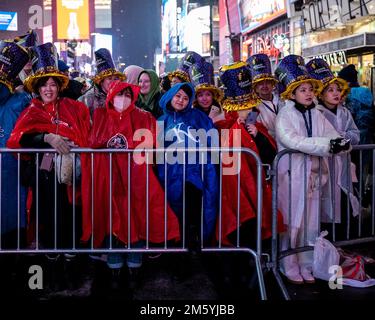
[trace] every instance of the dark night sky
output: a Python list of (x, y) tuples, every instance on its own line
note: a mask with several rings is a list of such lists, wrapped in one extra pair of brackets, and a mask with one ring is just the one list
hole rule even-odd
[(116, 62), (118, 56), (122, 56), (121, 62), (125, 62), (126, 65), (135, 64), (147, 68), (154, 68), (153, 64), (155, 49), (161, 46), (161, 0), (112, 0), (112, 24), (113, 46), (113, 57)]

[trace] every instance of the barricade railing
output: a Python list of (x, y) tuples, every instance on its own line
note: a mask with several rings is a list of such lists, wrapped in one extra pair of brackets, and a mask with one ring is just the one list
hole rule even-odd
[[(329, 233), (329, 239), (336, 247), (375, 241), (375, 216), (374, 212), (375, 194), (374, 186), (375, 158), (375, 145), (361, 145), (353, 147), (350, 153), (328, 157), (319, 157), (301, 153), (294, 150), (284, 150), (278, 153), (273, 164), (273, 187), (272, 208), (273, 214), (272, 237), (272, 254), (271, 263), (274, 275), (285, 299), (291, 299), (280, 273), (280, 265), (281, 259), (294, 254), (310, 251), (314, 249), (314, 239), (311, 238), (311, 234), (319, 235), (321, 230), (326, 229)], [(303, 216), (298, 218), (305, 222), (309, 221), (310, 225), (317, 224), (316, 232), (310, 230), (310, 240), (308, 236), (308, 223), (302, 223), (303, 233), (303, 239), (297, 244), (292, 244), (290, 222), (301, 209), (301, 199), (303, 203)], [(288, 229), (283, 235), (283, 241), (279, 236), (276, 229), (278, 209), (283, 211), (284, 221)], [(308, 205), (311, 205), (314, 192), (318, 198), (315, 202), (315, 209), (309, 209), (318, 212), (315, 222), (311, 223), (308, 217)], [(296, 174), (300, 167), (300, 176)], [(285, 238), (288, 244), (286, 249)]]
[[(53, 170), (52, 176), (53, 199), (48, 198), (49, 190), (40, 190), (41, 171), (40, 167), (43, 155), (47, 153), (53, 154), (54, 163), (57, 163), (58, 154), (52, 149), (12, 149), (0, 148), (0, 194), (8, 187), (17, 194), (16, 200), (0, 198), (0, 253), (15, 253), (19, 254), (40, 253), (91, 253), (126, 253), (133, 252), (146, 253), (187, 252), (185, 229), (186, 216), (185, 207), (185, 183), (188, 179), (186, 162), (188, 153), (199, 154), (203, 160), (209, 154), (211, 158), (215, 155), (219, 160), (216, 166), (219, 178), (219, 189), (216, 234), (220, 236), (210, 245), (203, 240), (204, 227), (203, 200), (201, 205), (200, 224), (200, 251), (205, 252), (243, 252), (248, 254), (254, 259), (261, 299), (267, 299), (262, 266), (262, 217), (263, 183), (264, 176), (262, 163), (258, 155), (252, 150), (244, 148), (154, 149), (88, 149), (74, 148), (70, 151), (73, 156), (73, 161), (71, 189), (71, 208), (70, 223), (71, 241), (68, 247), (59, 244), (63, 231), (58, 224), (61, 218), (60, 206), (62, 202), (58, 194), (62, 185), (58, 182), (57, 171)], [(150, 241), (149, 236), (150, 222), (149, 191), (150, 173), (154, 170), (154, 166), (146, 165), (146, 222), (146, 234), (142, 247), (134, 246), (131, 241), (131, 203), (128, 203), (128, 241), (126, 246), (114, 245), (113, 232), (113, 203), (112, 199), (116, 192), (113, 185), (113, 177), (116, 173), (113, 166), (113, 158), (122, 155), (127, 158), (128, 169), (127, 181), (123, 181), (127, 186), (127, 199), (131, 201), (132, 189), (131, 176), (133, 163), (135, 154), (143, 154), (146, 158), (146, 163), (158, 164), (157, 159), (167, 161), (167, 153), (183, 153), (183, 211), (181, 240), (182, 244), (178, 246), (170, 244), (167, 238), (168, 226), (167, 216), (168, 204), (168, 189), (167, 178), (162, 186), (164, 190), (164, 242), (155, 247)], [(109, 224), (108, 245), (104, 247), (94, 247), (94, 237), (83, 247), (79, 241), (80, 235), (77, 219), (81, 214), (77, 201), (79, 183), (78, 170), (82, 175), (86, 174), (82, 168), (82, 158), (86, 157), (86, 164), (90, 169), (91, 188), (90, 192), (91, 228), (91, 235), (94, 235), (94, 186), (97, 181), (94, 181), (95, 155), (104, 153), (108, 155), (109, 198), (108, 203)], [(240, 208), (241, 158), (244, 154), (254, 161), (256, 168), (256, 188), (257, 192), (256, 215), (257, 219), (256, 232), (256, 248), (250, 248), (242, 245), (240, 239)], [(236, 200), (237, 204), (236, 215), (236, 239), (232, 245), (225, 244), (222, 238), (223, 214), (222, 198), (223, 182), (223, 157), (234, 154), (239, 155), (233, 158), (237, 169), (237, 190)], [(41, 230), (43, 222), (40, 215), (44, 201), (53, 201), (53, 244), (48, 247), (42, 247), (40, 241), (40, 234), (46, 230)], [(27, 161), (31, 162), (33, 166), (31, 173), (35, 179), (28, 184), (30, 190), (34, 188), (32, 197), (34, 201), (32, 207), (32, 217), (26, 215), (25, 188), (20, 181), (26, 171), (30, 172), (30, 166), (25, 169), (23, 165)], [(16, 176), (17, 183), (15, 188), (11, 183), (5, 186), (2, 177), (4, 163), (3, 159), (10, 156), (16, 159), (16, 166), (11, 168)], [(33, 234), (35, 246), (31, 247), (24, 239), (26, 235), (26, 219), (33, 219), (35, 227)], [(5, 208), (13, 208), (17, 217), (13, 221), (10, 233), (2, 228), (2, 222), (8, 223), (5, 216), (10, 214)], [(201, 178), (205, 180), (204, 160), (201, 165)], [(10, 247), (2, 238), (11, 234)], [(164, 176), (167, 177), (168, 166), (164, 165)], [(80, 168), (76, 160), (79, 156), (81, 160)], [(100, 172), (104, 178), (106, 172)]]

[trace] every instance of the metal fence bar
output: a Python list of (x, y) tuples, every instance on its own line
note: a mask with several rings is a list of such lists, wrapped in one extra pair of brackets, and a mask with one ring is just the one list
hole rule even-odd
[[(289, 192), (288, 197), (289, 195), (288, 212), (288, 223), (291, 223), (292, 217), (291, 218), (292, 212), (291, 214), (292, 208), (292, 175), (291, 171), (292, 165), (292, 156), (293, 155), (289, 154), (288, 165), (289, 165), (288, 170), (289, 175), (288, 178), (288, 188)], [(288, 232), (288, 247), (290, 248), (292, 247), (291, 238), (291, 233), (289, 229)]]
[(336, 241), (335, 222), (335, 217), (336, 211), (335, 213), (336, 207), (336, 194), (335, 189), (336, 189), (335, 164), (335, 156), (332, 156), (329, 160), (331, 163), (332, 172), (330, 173), (331, 181), (331, 189), (332, 209), (332, 222), (331, 220), (332, 228), (332, 237), (334, 243)]
[(167, 215), (168, 203), (167, 196), (168, 192), (167, 183), (167, 160), (167, 153), (164, 153), (164, 157), (163, 155), (164, 161), (164, 178), (165, 176), (164, 183), (164, 226), (165, 244), (165, 248), (167, 248)]
[(36, 250), (40, 249), (39, 248), (39, 186), (38, 188), (39, 184), (39, 153), (36, 153), (36, 161), (35, 165), (36, 177)]
[(90, 157), (91, 163), (91, 249), (93, 249), (94, 245), (94, 182), (94, 155), (93, 153), (89, 154), (92, 156)]
[(111, 152), (110, 151), (109, 158), (109, 211), (110, 215), (109, 224), (109, 234), (110, 238), (109, 249), (113, 249), (113, 245), (112, 240), (113, 242), (112, 235), (112, 226), (113, 211), (112, 204), (112, 191), (113, 193), (112, 186), (112, 178), (113, 180), (112, 172), (113, 168), (112, 167), (112, 157), (113, 153)]
[(306, 154), (302, 155), (304, 156), (304, 219), (303, 226), (304, 230), (303, 241), (305, 247), (307, 244), (307, 228), (308, 220), (307, 218), (308, 214), (308, 210), (309, 210), (307, 206), (308, 192), (307, 172), (307, 156)]
[[(298, 252), (302, 252), (312, 250), (311, 247), (299, 247), (281, 251), (283, 250), (278, 251), (277, 218), (277, 208), (278, 188), (277, 190), (278, 179), (277, 175), (279, 162), (282, 156), (288, 153), (290, 158), (292, 154), (300, 152), (293, 150), (284, 150), (278, 153), (274, 161), (273, 166), (274, 177), (273, 178), (273, 202), (272, 206), (273, 212), (273, 221), (272, 230), (273, 234), (272, 241), (272, 267), (275, 277), (285, 299), (291, 299), (288, 292), (279, 273), (279, 262), (281, 258)], [(363, 243), (374, 242), (375, 217), (374, 212), (375, 191), (373, 188), (372, 195), (372, 237), (362, 237), (362, 217), (360, 220), (360, 225), (358, 228), (358, 239), (350, 239), (349, 229), (350, 225), (350, 210), (349, 212), (350, 204), (350, 194), (352, 191), (352, 185), (349, 183), (347, 202), (347, 220), (348, 218), (347, 240), (334, 242), (334, 245), (338, 246), (355, 245)], [(358, 150), (361, 155), (362, 150), (372, 150), (374, 161), (375, 159), (375, 145), (363, 145), (359, 146), (354, 146), (352, 150)], [(348, 177), (350, 177), (350, 156), (348, 153), (347, 158), (347, 167), (342, 169), (347, 170)], [(321, 178), (322, 174), (321, 161), (320, 157), (319, 164), (319, 186), (321, 186)], [(363, 178), (363, 174), (360, 173), (359, 184), (362, 189)], [(333, 228), (333, 232), (335, 232), (335, 210), (333, 216), (332, 222)], [(322, 201), (322, 197), (327, 196), (321, 194), (321, 188), (319, 192), (320, 196), (320, 201)], [(333, 163), (331, 173), (335, 171), (335, 166)], [(375, 175), (372, 176), (373, 186), (375, 181)], [(375, 161), (373, 163), (373, 172), (375, 172)], [(332, 186), (334, 185), (335, 180), (331, 178)], [(360, 163), (362, 164), (362, 159), (360, 159)], [(291, 167), (289, 162), (289, 171)], [(362, 199), (360, 199), (360, 204), (362, 203)], [(348, 183), (352, 180), (348, 179)], [(360, 190), (360, 194), (362, 194), (362, 190)], [(290, 208), (290, 200), (289, 202), (289, 210)], [(362, 171), (361, 166), (359, 171)]]
[(131, 160), (130, 153), (127, 154), (128, 158), (128, 182), (127, 180), (128, 188), (128, 222), (128, 248), (131, 248), (131, 203), (131, 162), (130, 164)]
[[(21, 195), (20, 182), (20, 153), (17, 153), (17, 248), (19, 251), (20, 247), (20, 204)], [(0, 228), (0, 232), (1, 234), (1, 230)], [(1, 196), (1, 192), (0, 194)]]
[(222, 187), (223, 178), (222, 180), (223, 170), (222, 157), (222, 153), (220, 150), (219, 155), (220, 155), (219, 159), (219, 209), (218, 218), (219, 216), (218, 227), (219, 236), (218, 243), (218, 247), (221, 248), (222, 246), (222, 190), (223, 192)]
[(56, 251), (57, 247), (57, 172), (56, 167), (57, 159), (57, 155), (55, 152), (54, 155), (55, 166), (54, 175), (54, 248)]
[(3, 154), (1, 152), (0, 154), (0, 251), (2, 248), (2, 201), (2, 182), (2, 158)]
[(318, 232), (320, 235), (321, 229), (321, 216), (322, 200), (322, 178), (322, 160), (320, 156), (319, 159), (319, 185), (318, 190), (319, 196), (318, 209), (318, 213), (319, 213), (317, 217), (318, 221)]
[(358, 233), (358, 237), (361, 237), (362, 229), (361, 231), (362, 219), (362, 197), (363, 187), (362, 189), (363, 183), (363, 162), (362, 164), (363, 158), (363, 150), (359, 150), (360, 154), (359, 160), (360, 168), (359, 190), (359, 214)]
[(375, 201), (375, 149), (373, 150), (372, 159), (372, 200), (371, 204), (372, 218), (372, 236), (374, 236), (375, 234), (375, 211), (374, 207)]
[(183, 195), (183, 228), (182, 233), (183, 231), (183, 236), (182, 247), (185, 248), (186, 246), (186, 234), (185, 230), (186, 226), (186, 212), (185, 208), (186, 204), (186, 196), (185, 194), (186, 190), (185, 186), (186, 182), (186, 154), (184, 149), (183, 154)]
[(72, 195), (73, 199), (72, 199), (73, 213), (72, 228), (73, 226), (72, 235), (72, 248), (75, 249), (76, 249), (75, 237), (76, 231), (76, 198), (75, 200), (76, 196), (76, 153), (73, 153), (73, 182), (72, 180), (73, 186)]
[(352, 179), (348, 179), (351, 175), (351, 168), (350, 170), (351, 160), (349, 154), (349, 153), (345, 156), (347, 156), (347, 173), (349, 188), (349, 192), (347, 196), (347, 202), (346, 200), (347, 205), (346, 216), (347, 225), (346, 232), (346, 240), (348, 240), (350, 236), (350, 194), (352, 191)]
[(262, 255), (262, 237), (261, 232), (262, 228), (262, 224), (263, 218), (262, 220), (263, 210), (263, 187), (262, 183), (263, 173), (263, 169), (261, 161), (257, 161), (257, 253), (260, 258)]
[[(204, 190), (203, 189), (202, 196), (201, 206), (200, 223), (200, 234), (201, 250), (204, 246), (204, 234), (203, 230), (204, 222), (204, 203), (203, 198), (204, 194)], [(203, 165), (205, 162), (204, 156), (204, 152), (202, 152), (201, 167), (201, 177), (203, 185), (204, 183), (204, 165)]]
[(149, 160), (148, 156), (149, 154), (147, 151), (146, 154), (146, 177), (146, 249), (149, 249), (149, 167), (148, 162), (149, 164)]
[[(279, 272), (279, 251), (281, 251), (281, 248), (279, 248), (278, 239), (277, 221), (278, 215), (278, 205), (277, 200), (279, 195), (278, 190), (278, 183), (279, 179), (277, 171), (280, 159), (284, 156), (288, 156), (288, 189), (289, 193), (288, 197), (289, 201), (288, 212), (288, 221), (291, 221), (291, 164), (292, 152), (288, 153), (285, 149), (284, 151), (278, 153), (275, 158), (272, 165), (273, 169), (273, 178), (272, 201), (272, 254), (271, 258), (272, 264), (272, 269), (274, 276), (283, 296), (287, 300), (291, 300), (287, 289), (284, 284)], [(287, 232), (288, 236), (288, 248), (292, 247), (291, 246), (291, 238), (288, 230)]]
[(240, 164), (241, 160), (241, 152), (237, 157), (237, 166), (238, 170), (237, 179), (237, 220), (237, 233), (236, 246), (239, 247), (240, 247), (240, 176), (241, 168)]
[[(35, 165), (36, 181), (36, 243), (38, 253), (64, 253), (68, 252), (83, 253), (124, 252), (129, 252), (130, 248), (118, 248), (112, 243), (113, 229), (113, 205), (111, 200), (114, 192), (112, 183), (113, 179), (113, 152), (127, 152), (130, 160), (130, 153), (134, 153), (139, 151), (133, 150), (119, 151), (98, 149), (100, 150), (86, 149), (72, 149), (73, 157), (73, 195), (72, 224), (68, 223), (69, 229), (71, 226), (73, 230), (72, 241), (72, 248), (60, 247), (60, 237), (64, 236), (61, 231), (57, 234), (59, 220), (64, 217), (57, 214), (57, 206), (59, 202), (59, 185), (57, 185), (57, 169), (54, 173), (55, 180), (54, 199), (55, 212), (54, 227), (55, 234), (54, 235), (54, 248), (39, 249), (39, 222), (40, 196), (39, 181), (40, 177), (39, 162), (39, 152), (45, 153), (50, 151), (46, 149), (38, 150), (27, 149), (19, 151), (18, 158), (24, 153), (36, 152), (36, 161)], [(110, 242), (108, 248), (94, 248), (94, 231), (95, 221), (94, 217), (95, 203), (94, 199), (95, 195), (94, 188), (95, 183), (94, 178), (95, 169), (94, 156), (95, 153), (109, 153), (109, 170), (110, 178), (109, 184)], [(220, 252), (223, 251), (243, 251), (248, 252), (254, 257), (259, 281), (260, 292), (262, 299), (266, 299), (266, 293), (263, 276), (261, 256), (262, 251), (260, 230), (262, 225), (262, 219), (263, 189), (262, 185), (263, 177), (263, 171), (262, 164), (257, 154), (251, 150), (242, 148), (207, 148), (207, 150), (216, 149), (220, 154), (220, 195), (222, 192), (222, 176), (223, 172), (222, 155), (222, 151), (234, 152), (239, 154), (238, 160), (238, 168), (241, 168), (241, 153), (254, 157), (257, 164), (257, 217), (258, 221), (257, 246), (256, 251), (252, 251), (247, 248), (239, 248), (241, 244), (239, 240), (240, 238), (240, 193), (241, 179), (239, 171), (237, 183), (238, 191), (237, 196), (238, 200), (237, 215), (238, 238), (237, 244), (238, 248), (228, 248), (213, 247), (208, 250)], [(84, 154), (90, 152), (91, 170), (90, 168), (91, 179), (91, 198), (90, 202), (91, 206), (91, 248), (78, 248), (75, 237), (77, 225), (76, 224), (76, 191), (77, 183), (76, 176), (77, 170), (76, 161), (77, 157), (76, 153)], [(186, 162), (186, 150), (183, 150), (183, 205), (184, 209), (183, 216), (183, 248), (167, 248), (167, 221), (165, 220), (165, 248), (132, 248), (131, 252), (158, 252), (162, 251), (175, 252), (186, 252), (186, 236), (185, 232), (186, 226), (186, 178), (187, 173)], [(202, 251), (209, 248), (204, 248), (203, 235), (204, 229), (203, 202), (201, 208), (201, 247)], [(31, 249), (20, 249), (20, 236), (18, 236), (18, 245), (17, 250), (13, 250), (0, 251), (10, 253), (15, 252), (24, 253), (30, 253)], [(130, 161), (128, 161), (128, 185), (131, 186)], [(146, 182), (149, 186), (149, 173), (150, 168), (146, 166)], [(222, 200), (220, 196), (219, 212), (222, 219)], [(201, 170), (202, 180), (204, 181), (205, 168), (202, 164)], [(167, 216), (167, 201), (165, 201), (165, 219)], [(147, 232), (149, 232), (150, 222), (148, 216), (147, 227)], [(131, 198), (131, 187), (128, 190), (129, 202)], [(147, 204), (150, 196), (148, 190), (146, 194)], [(205, 160), (204, 149), (202, 152), (203, 163)], [(151, 209), (148, 204), (147, 215), (149, 215)], [(0, 166), (1, 162), (2, 151), (0, 148)], [(18, 226), (21, 221), (19, 212)], [(165, 200), (167, 200), (167, 188), (165, 194)], [(149, 240), (148, 233), (146, 237), (147, 243)], [(20, 177), (21, 172), (19, 168), (18, 177)], [(0, 200), (0, 216), (2, 202)], [(20, 204), (20, 197), (18, 197), (18, 204)], [(55, 157), (56, 159), (57, 155), (53, 149)], [(165, 166), (165, 171), (167, 174), (167, 166)], [(131, 217), (130, 211), (127, 218)], [(149, 152), (155, 152), (152, 148)], [(147, 154), (147, 164), (148, 160), (149, 154)], [(15, 152), (15, 149), (8, 152)], [(0, 182), (0, 192), (2, 187)], [(130, 219), (128, 225), (130, 228)]]

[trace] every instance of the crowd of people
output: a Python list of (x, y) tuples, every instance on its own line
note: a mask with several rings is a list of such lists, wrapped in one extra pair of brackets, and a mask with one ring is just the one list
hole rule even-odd
[[(203, 246), (215, 245), (219, 240), (226, 246), (241, 245), (254, 246), (256, 238), (257, 198), (257, 167), (254, 159), (243, 153), (239, 157), (241, 166), (229, 174), (222, 174), (210, 151), (205, 153), (205, 161), (200, 161), (199, 147), (244, 147), (254, 151), (264, 164), (271, 164), (279, 150), (293, 149), (308, 155), (307, 160), (300, 154), (293, 154), (291, 168), (286, 157), (281, 158), (278, 173), (279, 195), (289, 189), (289, 175), (293, 181), (289, 196), (278, 197), (277, 227), (283, 248), (301, 246), (305, 240), (311, 243), (317, 238), (320, 223), (341, 222), (344, 199), (349, 198), (353, 217), (360, 211), (351, 176), (347, 171), (347, 154), (355, 144), (372, 144), (374, 135), (373, 98), (370, 89), (358, 86), (356, 68), (350, 64), (335, 77), (326, 61), (316, 58), (305, 64), (304, 58), (293, 54), (283, 58), (273, 74), (269, 57), (264, 54), (255, 54), (246, 61), (223, 66), (219, 69), (221, 88), (215, 85), (213, 66), (197, 53), (188, 51), (177, 70), (159, 77), (155, 71), (132, 65), (121, 72), (116, 69), (109, 50), (102, 48), (95, 52), (96, 72), (92, 79), (85, 79), (59, 59), (54, 44), (39, 44), (34, 31), (13, 39), (0, 41), (0, 127), (1, 147), (55, 149), (56, 153), (29, 153), (21, 155), (21, 181), (18, 181), (18, 158), (8, 152), (1, 159), (1, 242), (3, 249), (20, 246), (17, 236), (18, 228), (35, 232), (22, 232), (21, 245), (29, 248), (66, 249), (84, 246), (95, 248), (141, 248), (164, 245), (179, 247), (183, 245), (195, 253)], [(195, 162), (185, 153), (175, 161), (157, 163), (142, 161), (142, 154), (112, 153), (77, 153), (71, 158), (71, 148), (116, 149), (157, 148), (160, 143), (165, 147), (196, 147)], [(304, 252), (283, 258), (282, 271), (290, 281), (297, 284), (315, 282), (312, 272), (312, 252)], [(116, 280), (125, 262), (130, 274), (136, 277), (142, 264), (142, 253), (93, 255), (93, 259), (105, 259)], [(269, 239), (272, 234), (272, 186), (263, 170), (262, 239)], [(77, 176), (64, 179), (61, 166), (64, 161), (73, 162)], [(48, 254), (48, 259), (74, 259), (74, 254)], [(232, 168), (239, 158), (234, 157), (232, 163), (222, 163), (223, 170)], [(304, 196), (303, 176), (307, 177), (308, 196)], [(204, 142), (192, 132), (204, 132), (207, 138)], [(370, 157), (366, 163), (366, 173), (370, 172)], [(330, 177), (333, 164), (335, 175)]]

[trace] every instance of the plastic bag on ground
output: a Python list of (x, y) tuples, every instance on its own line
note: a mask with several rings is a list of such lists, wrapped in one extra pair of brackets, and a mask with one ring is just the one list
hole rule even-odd
[(331, 242), (324, 238), (329, 233), (326, 231), (322, 231), (320, 235), (316, 240), (314, 247), (313, 260), (313, 276), (316, 278), (328, 281), (332, 279), (332, 273), (330, 273), (330, 268), (333, 266), (338, 266), (340, 261), (340, 256), (335, 246)]

